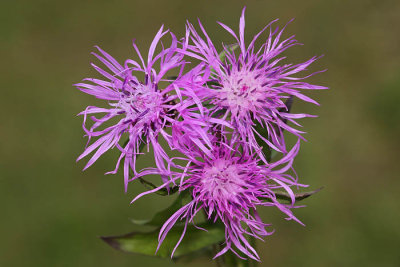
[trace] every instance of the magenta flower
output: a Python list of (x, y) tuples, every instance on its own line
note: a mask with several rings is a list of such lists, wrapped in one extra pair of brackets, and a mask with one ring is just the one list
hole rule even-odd
[[(288, 112), (285, 102), (291, 95), (307, 102), (319, 104), (299, 91), (301, 90), (312, 89), (328, 89), (323, 86), (314, 85), (300, 81), (315, 74), (314, 73), (305, 77), (293, 77), (298, 73), (307, 69), (310, 64), (317, 60), (317, 56), (299, 64), (277, 64), (285, 58), (279, 56), (285, 49), (299, 44), (292, 36), (285, 40), (281, 41), (283, 29), (272, 30), (273, 21), (255, 36), (246, 48), (244, 34), (245, 27), (244, 8), (240, 19), (239, 36), (236, 35), (232, 29), (222, 23), (218, 23), (235, 38), (238, 46), (238, 51), (234, 51), (229, 47), (224, 46), (225, 58), (221, 58), (218, 51), (199, 21), (200, 27), (205, 39), (201, 37), (192, 24), (188, 23), (188, 32), (186, 42), (188, 50), (183, 53), (201, 61), (203, 78), (208, 74), (207, 80), (204, 84), (192, 83), (185, 86), (196, 93), (203, 103), (210, 103), (209, 116), (222, 119), (216, 124), (225, 127), (228, 122), (235, 132), (255, 150), (261, 151), (255, 137), (259, 136), (269, 147), (280, 152), (286, 153), (286, 147), (282, 132), (285, 130), (301, 138), (303, 132), (288, 125), (288, 121), (300, 126), (295, 120), (300, 118), (311, 117), (311, 115), (301, 113), (295, 114)], [(269, 36), (259, 49), (255, 51), (255, 43), (262, 33), (269, 28)], [(256, 127), (256, 122), (267, 132), (267, 136), (263, 136)], [(199, 77), (193, 76), (192, 81)], [(200, 71), (192, 75), (199, 75)], [(264, 159), (261, 152), (260, 156)]]
[[(180, 191), (187, 190), (191, 193), (192, 200), (181, 208), (167, 220), (161, 228), (159, 235), (159, 248), (172, 227), (179, 221), (184, 221), (185, 229), (171, 256), (179, 245), (185, 234), (188, 223), (192, 223), (195, 216), (201, 211), (205, 213), (209, 221), (214, 222), (221, 221), (225, 226), (225, 246), (215, 257), (219, 256), (230, 250), (239, 257), (245, 255), (255, 260), (259, 260), (258, 254), (245, 237), (250, 236), (260, 239), (264, 236), (270, 235), (273, 231), (269, 232), (264, 228), (270, 225), (265, 224), (258, 215), (257, 210), (258, 206), (275, 206), (288, 216), (288, 220), (292, 219), (302, 224), (291, 212), (291, 208), (294, 208), (295, 196), (290, 187), (295, 186), (306, 186), (297, 183), (297, 179), (286, 173), (292, 166), (293, 160), (299, 149), (299, 141), (293, 149), (277, 162), (268, 165), (259, 165), (260, 161), (256, 154), (249, 151), (238, 142), (230, 141), (230, 145), (223, 142), (214, 142), (212, 152), (209, 157), (199, 149), (193, 149), (191, 154), (187, 154), (187, 164), (180, 167), (183, 173), (171, 173), (171, 182), (179, 184)], [(292, 200), (290, 204), (283, 204), (278, 202), (274, 192), (278, 189), (282, 189), (288, 192)], [(145, 195), (156, 191), (167, 186), (169, 181), (157, 188), (138, 195), (132, 202)], [(138, 175), (156, 174), (158, 170), (154, 168), (146, 170)]]
[[(173, 81), (164, 87), (159, 82), (167, 81), (162, 77), (170, 70), (174, 68), (183, 68), (184, 62), (180, 53), (176, 53), (177, 43), (176, 37), (171, 33), (172, 41), (170, 47), (166, 48), (162, 47), (162, 51), (155, 55), (155, 50), (160, 40), (169, 31), (163, 31), (163, 27), (161, 27), (151, 44), (146, 63), (134, 42), (133, 44), (142, 64), (130, 59), (126, 60), (123, 66), (107, 53), (97, 47), (101, 55), (93, 53), (109, 70), (108, 72), (92, 64), (97, 71), (104, 76), (105, 80), (89, 78), (83, 80), (86, 82), (76, 84), (77, 89), (101, 99), (106, 100), (109, 106), (105, 108), (90, 106), (78, 115), (84, 115), (83, 128), (90, 141), (92, 137), (99, 138), (87, 148), (79, 157), (78, 160), (94, 152), (84, 169), (89, 168), (103, 153), (116, 146), (121, 152), (115, 170), (108, 173), (116, 173), (120, 163), (124, 157), (124, 170), (125, 192), (129, 181), (129, 168), (135, 172), (136, 159), (141, 145), (152, 145), (156, 164), (160, 170), (165, 170), (164, 164), (170, 161), (168, 156), (157, 140), (161, 135), (171, 145), (171, 136), (165, 131), (165, 127), (170, 127), (176, 119), (178, 106), (175, 102), (178, 98), (177, 94), (171, 92), (177, 89)], [(87, 116), (91, 114), (105, 114), (100, 118), (90, 117), (94, 123), (88, 130), (86, 126)], [(97, 129), (105, 123), (117, 122), (98, 131)], [(121, 145), (122, 139), (127, 139), (126, 145)], [(145, 76), (142, 82), (136, 75)]]
[[(300, 207), (295, 202), (313, 194), (319, 190), (295, 195), (292, 190), (308, 186), (299, 183), (292, 164), (299, 150), (303, 132), (290, 125), (301, 126), (296, 119), (314, 116), (303, 113), (290, 113), (290, 107), (294, 97), (319, 105), (316, 101), (303, 94), (304, 90), (328, 89), (324, 86), (312, 85), (302, 80), (319, 72), (300, 77), (298, 73), (306, 70), (318, 57), (296, 64), (281, 64), (285, 57), (280, 55), (288, 48), (299, 44), (292, 36), (281, 41), (283, 31), (272, 27), (273, 21), (265, 27), (246, 46), (244, 38), (245, 22), (245, 7), (240, 18), (238, 35), (226, 25), (218, 23), (237, 40), (233, 45), (223, 47), (223, 52), (219, 53), (199, 21), (200, 33), (188, 22), (186, 36), (179, 41), (171, 32), (171, 44), (165, 47), (161, 40), (169, 31), (161, 27), (152, 41), (146, 59), (142, 56), (134, 41), (133, 45), (139, 60), (126, 59), (123, 65), (97, 46), (99, 53), (92, 53), (105, 65), (106, 70), (91, 64), (104, 78), (87, 78), (75, 85), (79, 90), (108, 102), (105, 107), (89, 106), (78, 115), (83, 115), (83, 128), (89, 140), (84, 151), (77, 160), (91, 155), (84, 169), (89, 167), (108, 150), (116, 148), (120, 154), (114, 170), (107, 172), (115, 174), (123, 161), (124, 184), (126, 193), (129, 182), (139, 179), (150, 190), (137, 195), (131, 203), (145, 195), (155, 193), (165, 196), (179, 192), (179, 196), (169, 208), (158, 213), (150, 220), (136, 223), (156, 226), (158, 230), (103, 238), (110, 245), (120, 250), (150, 255), (157, 241), (154, 235), (158, 235), (157, 251), (161, 256), (170, 255), (170, 246), (161, 247), (168, 234), (182, 233), (171, 254), (178, 256), (202, 250), (207, 246), (216, 245), (220, 248), (214, 259), (230, 251), (242, 259), (260, 260), (253, 242), (272, 234), (275, 230), (268, 230), (271, 225), (262, 221), (258, 212), (260, 207), (273, 207), (283, 212), (287, 220), (293, 220), (303, 225), (293, 214), (292, 209)], [(145, 146), (154, 153), (154, 165), (136, 172), (137, 157)], [(297, 143), (288, 150), (283, 134), (285, 130), (296, 136)], [(158, 186), (145, 179), (149, 175), (161, 175), (162, 184)], [(255, 43), (269, 28), (269, 33), (266, 40), (256, 50)], [(190, 244), (176, 251), (186, 234)], [(274, 163), (271, 159), (272, 150), (282, 153)], [(204, 220), (199, 227), (194, 221), (199, 212)], [(196, 61), (188, 70), (186, 58)], [(207, 231), (216, 230), (212, 236), (193, 228)], [(172, 150), (181, 154), (169, 155)], [(278, 202), (283, 199), (291, 201)]]

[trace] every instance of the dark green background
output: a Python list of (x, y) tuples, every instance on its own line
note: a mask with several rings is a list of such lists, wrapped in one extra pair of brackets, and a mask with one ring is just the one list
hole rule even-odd
[[(162, 22), (178, 35), (183, 36), (185, 19), (193, 21), (199, 17), (217, 44), (233, 41), (214, 21), (220, 20), (236, 29), (243, 4), (247, 6), (247, 39), (253, 35), (272, 19), (279, 18), (281, 27), (291, 18), (297, 18), (286, 30), (286, 37), (294, 33), (305, 45), (289, 49), (286, 54), (295, 62), (317, 55), (326, 54), (311, 69), (316, 70), (328, 68), (327, 72), (309, 80), (315, 83), (329, 86), (331, 90), (311, 94), (321, 103), (321, 107), (295, 102), (295, 111), (318, 114), (319, 118), (302, 120), (308, 141), (304, 143), (295, 164), (303, 183), (311, 184), (312, 188), (327, 186), (321, 193), (305, 201), (306, 208), (296, 210), (296, 214), (308, 227), (283, 220), (283, 215), (270, 209), (262, 210), (265, 220), (274, 224), (276, 233), (258, 245), (264, 266), (400, 266), (399, 162), (400, 34), (400, 1), (345, 0), (317, 1), (194, 1), (182, 0), (160, 1), (95, 1), (7, 0), (0, 3), (1, 76), (0, 151), (0, 215), (0, 266), (175, 266), (170, 261), (121, 253), (112, 249), (98, 239), (99, 235), (121, 234), (135, 229), (128, 218), (146, 218), (167, 204), (162, 197), (147, 197), (130, 206), (129, 201), (143, 189), (140, 184), (132, 184), (128, 193), (124, 195), (122, 174), (103, 176), (104, 172), (113, 169), (117, 155), (116, 151), (109, 152), (87, 171), (82, 174), (83, 162), (74, 163), (86, 143), (81, 126), (82, 118), (75, 116), (88, 105), (99, 104), (97, 100), (78, 91), (71, 85), (95, 74), (88, 64), (95, 59), (90, 53), (96, 43), (121, 61), (134, 55), (130, 40), (135, 38), (144, 53)], [(207, 258), (195, 264), (202, 266), (207, 263)]]

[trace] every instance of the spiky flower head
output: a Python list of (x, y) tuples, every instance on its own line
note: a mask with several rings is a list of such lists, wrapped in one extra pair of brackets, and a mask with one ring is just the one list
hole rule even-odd
[[(84, 82), (76, 84), (77, 89), (108, 102), (108, 108), (103, 108), (94, 106), (90, 106), (84, 111), (79, 114), (84, 116), (83, 128), (89, 139), (88, 144), (92, 138), (99, 138), (88, 146), (78, 159), (79, 160), (95, 151), (85, 167), (85, 169), (92, 165), (101, 155), (111, 148), (116, 147), (122, 152), (114, 170), (108, 173), (116, 173), (120, 163), (124, 157), (124, 171), (125, 191), (128, 184), (130, 168), (135, 173), (136, 158), (140, 151), (140, 147), (147, 144), (153, 147), (156, 165), (161, 170), (165, 169), (164, 165), (169, 162), (169, 157), (157, 140), (162, 135), (170, 145), (172, 137), (165, 131), (165, 127), (170, 127), (179, 115), (177, 111), (179, 107), (176, 103), (177, 94), (170, 93), (176, 89), (173, 81), (164, 86), (166, 79), (164, 75), (171, 69), (178, 68), (179, 74), (176, 80), (180, 79), (184, 63), (182, 54), (176, 52), (177, 38), (171, 33), (171, 45), (165, 49), (163, 45), (161, 51), (156, 54), (156, 48), (162, 37), (168, 33), (161, 27), (152, 42), (148, 52), (147, 60), (145, 61), (134, 41), (133, 46), (141, 62), (129, 59), (122, 65), (106, 52), (97, 47), (100, 54), (93, 53), (110, 71), (106, 71), (93, 64), (92, 65), (98, 72), (104, 76), (105, 80), (90, 78), (84, 79)], [(86, 126), (87, 116), (93, 114), (105, 114), (99, 118), (91, 116), (93, 123), (89, 130)], [(117, 118), (116, 123), (98, 130), (104, 123), (113, 123)], [(125, 139), (123, 135), (127, 136), (126, 144), (120, 144)], [(138, 77), (144, 77), (143, 81)]]
[[(296, 97), (307, 102), (319, 104), (299, 91), (302, 90), (328, 89), (324, 87), (307, 83), (302, 80), (314, 74), (303, 77), (295, 77), (294, 75), (307, 69), (310, 64), (317, 60), (317, 56), (298, 64), (278, 64), (285, 58), (279, 55), (288, 48), (299, 44), (293, 36), (281, 41), (283, 31), (278, 28), (272, 29), (273, 21), (263, 29), (253, 38), (248, 46), (245, 45), (245, 9), (243, 9), (239, 26), (239, 36), (230, 28), (224, 24), (219, 22), (222, 27), (235, 38), (238, 47), (236, 51), (230, 46), (224, 46), (224, 57), (219, 53), (200, 22), (199, 25), (204, 37), (200, 35), (192, 24), (188, 23), (187, 45), (188, 49), (185, 53), (191, 57), (198, 59), (204, 68), (203, 75), (209, 74), (207, 81), (201, 85), (195, 82), (188, 85), (204, 103), (209, 103), (209, 117), (222, 118), (223, 128), (228, 121), (236, 133), (254, 149), (260, 151), (255, 137), (259, 137), (271, 148), (279, 152), (287, 153), (285, 142), (282, 132), (285, 130), (301, 138), (302, 132), (288, 125), (287, 121), (299, 126), (295, 119), (312, 116), (304, 113), (297, 114), (289, 113), (288, 108), (285, 102), (292, 97)], [(269, 34), (266, 40), (257, 51), (255, 47), (255, 41), (269, 28)]]
[[(301, 223), (292, 213), (291, 208), (295, 207), (295, 199), (291, 186), (305, 186), (298, 183), (297, 179), (287, 173), (292, 166), (293, 160), (299, 149), (299, 142), (283, 158), (272, 164), (266, 165), (261, 164), (259, 157), (243, 146), (241, 142), (229, 141), (222, 136), (222, 141), (214, 140), (211, 154), (207, 155), (199, 149), (193, 149), (190, 154), (186, 155), (187, 164), (180, 166), (182, 173), (171, 173), (171, 182), (179, 184), (180, 191), (189, 191), (193, 199), (169, 218), (161, 228), (159, 235), (159, 248), (171, 228), (179, 221), (184, 221), (185, 228), (180, 239), (172, 253), (176, 250), (184, 236), (187, 225), (193, 222), (195, 216), (202, 211), (206, 214), (207, 220), (214, 223), (223, 223), (225, 227), (225, 246), (215, 257), (219, 256), (230, 250), (240, 257), (249, 257), (259, 261), (258, 254), (249, 242), (248, 237), (261, 238), (270, 234), (274, 231), (268, 232), (265, 228), (270, 225), (263, 222), (257, 212), (257, 208), (261, 206), (276, 207), (287, 215), (289, 220), (294, 220)], [(276, 199), (275, 190), (286, 190), (293, 201), (289, 204), (282, 204)], [(156, 191), (169, 185), (166, 183), (160, 187), (143, 193), (137, 196), (132, 202), (145, 195)], [(140, 176), (157, 173), (156, 169), (144, 171)]]

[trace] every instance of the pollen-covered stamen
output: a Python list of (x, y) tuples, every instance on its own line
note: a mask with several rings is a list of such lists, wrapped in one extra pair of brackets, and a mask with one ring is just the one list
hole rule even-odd
[(243, 69), (239, 71), (232, 71), (229, 75), (225, 76), (221, 82), (220, 90), (217, 96), (218, 100), (215, 101), (220, 105), (230, 108), (233, 113), (240, 108), (247, 110), (253, 110), (258, 107), (260, 107), (260, 101), (263, 101), (265, 99), (266, 89), (263, 85), (264, 82), (257, 73), (256, 71), (250, 71), (246, 69)]
[(240, 93), (246, 93), (244, 92), (248, 91), (249, 88), (246, 84), (242, 86), (240, 90)]
[(141, 124), (150, 124), (159, 120), (160, 114), (164, 113), (163, 106), (163, 96), (161, 93), (154, 90), (148, 85), (139, 84), (135, 83), (132, 87), (126, 87), (122, 90), (121, 90), (119, 102), (110, 104), (111, 105), (122, 110), (126, 115), (126, 119), (136, 123), (141, 122)]
[(246, 183), (245, 174), (240, 170), (242, 169), (240, 165), (235, 164), (225, 159), (217, 159), (211, 163), (206, 165), (203, 170), (201, 177), (201, 183), (202, 193), (206, 196), (212, 201), (218, 201), (234, 203), (238, 201), (237, 196), (245, 192), (246, 188)]

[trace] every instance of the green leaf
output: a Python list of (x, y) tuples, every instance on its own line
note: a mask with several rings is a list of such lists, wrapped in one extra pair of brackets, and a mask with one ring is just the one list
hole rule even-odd
[[(296, 201), (300, 201), (313, 195), (317, 193), (325, 187), (321, 187), (317, 189), (316, 190), (302, 193), (299, 193), (295, 194), (295, 197)], [(275, 192), (275, 195), (277, 199), (288, 200), (286, 201), (291, 201), (290, 195), (286, 192)]]
[[(169, 188), (162, 188), (155, 192), (153, 193), (164, 196), (173, 194), (177, 192), (178, 191), (178, 187), (176, 185), (175, 187)], [(150, 182), (140, 177), (138, 179), (147, 189), (151, 190), (157, 188), (157, 186)], [(143, 142), (141, 142), (139, 148), (139, 152), (141, 152), (145, 146), (146, 144)], [(130, 140), (126, 140), (124, 147), (129, 141)], [(133, 173), (131, 169), (130, 170), (130, 174), (133, 175)], [(138, 154), (137, 157), (138, 158), (141, 154)]]
[[(293, 105), (294, 97), (291, 95), (285, 102), (286, 110), (285, 108), (281, 108), (277, 110), (280, 112), (283, 112), (290, 113), (292, 105)], [(286, 119), (282, 121), (285, 123), (288, 121)]]
[(239, 254), (243, 257), (248, 259), (245, 260), (241, 259), (231, 251), (227, 251), (222, 257), (221, 255), (222, 262), (220, 262), (218, 266), (235, 267), (256, 267), (258, 262), (254, 260), (249, 258), (245, 255), (242, 255), (244, 254), (239, 252)]
[[(168, 189), (166, 188), (162, 188), (155, 192), (153, 193), (164, 196), (171, 195), (177, 192), (179, 188), (178, 186), (174, 186), (174, 187)], [(140, 177), (138, 179), (147, 189), (151, 190), (157, 188), (157, 186), (150, 182)]]
[[(139, 152), (143, 152), (142, 151), (147, 144), (145, 142), (141, 142), (139, 146)], [(138, 154), (137, 157), (138, 157), (142, 154)]]
[(226, 47), (226, 51), (225, 49), (219, 54), (219, 58), (222, 63), (225, 59), (227, 51), (228, 52), (232, 52), (237, 48), (240, 46), (237, 44), (231, 44)]
[(167, 208), (155, 214), (152, 219), (146, 220), (140, 220), (132, 219), (131, 221), (136, 224), (139, 225), (144, 225), (161, 227), (164, 222), (169, 218), (178, 210), (184, 205), (190, 201), (190, 193), (187, 191), (182, 191), (178, 196), (174, 202)]
[[(140, 153), (147, 144), (143, 142), (142, 141), (139, 145), (139, 151)], [(125, 148), (126, 146), (129, 142), (130, 141), (129, 138), (124, 142), (125, 143), (121, 146)], [(140, 155), (142, 154), (137, 154), (137, 159)]]
[[(227, 46), (226, 46), (224, 50), (223, 51), (219, 53), (219, 58), (221, 62), (224, 62), (226, 57), (226, 54), (230, 52), (233, 52), (238, 46), (239, 48), (238, 44), (232, 44)], [(213, 87), (217, 86), (218, 87), (222, 85), (216, 80), (210, 79), (206, 84), (211, 87)], [(210, 68), (212, 74), (213, 73), (215, 76), (215, 70), (214, 68)], [(213, 75), (210, 76), (213, 77)]]
[[(216, 224), (202, 223), (197, 226), (207, 229), (207, 232), (197, 229), (193, 225), (188, 225), (185, 236), (175, 252), (174, 257), (178, 257), (201, 250), (216, 243), (222, 242), (225, 237), (225, 230), (222, 224)], [(155, 254), (158, 243), (158, 239), (159, 229), (149, 232), (133, 232), (125, 235), (117, 236), (101, 237), (103, 241), (104, 241), (114, 248), (125, 252), (136, 253), (144, 255), (154, 256)], [(180, 225), (172, 228), (163, 242), (156, 255), (157, 256), (166, 258), (170, 256), (184, 229), (184, 226)]]
[[(178, 187), (171, 187), (173, 188), (168, 188), (170, 189), (163, 188), (155, 192), (157, 194), (164, 196), (173, 194), (177, 192), (178, 191)], [(140, 177), (138, 179), (147, 189), (151, 190), (157, 188), (154, 184)], [(139, 148), (139, 152), (141, 152), (145, 146), (146, 144), (143, 142), (141, 142)], [(130, 172), (133, 176), (132, 170), (130, 168)], [(138, 158), (141, 154), (138, 154), (137, 157)], [(129, 141), (128, 139), (127, 143)]]
[(230, 251), (227, 251), (223, 256), (223, 262), (225, 266), (234, 267), (240, 266), (244, 266), (248, 267), (245, 265), (239, 265), (245, 260), (242, 260), (235, 255), (235, 254)]
[[(264, 154), (268, 162), (272, 160), (275, 156), (279, 154), (276, 150), (272, 149), (256, 134), (255, 133), (255, 137), (257, 142), (261, 147), (262, 145), (262, 151)], [(290, 113), (291, 108), (293, 103), (293, 96), (290, 96), (285, 102), (286, 108), (282, 108), (278, 109), (279, 112), (283, 112)], [(268, 138), (268, 134), (267, 129), (263, 127), (262, 127), (258, 122), (254, 128), (259, 134), (265, 138)], [(274, 128), (275, 126), (276, 131), (279, 132), (278, 127), (279, 126), (273, 125)], [(281, 120), (285, 123), (287, 122), (286, 118), (285, 120)]]
[(167, 76), (167, 80), (175, 80), (179, 77), (175, 75), (176, 76)]
[[(259, 146), (262, 146), (262, 151), (267, 161), (270, 162), (272, 158), (272, 153), (276, 150), (272, 150), (269, 146), (269, 145), (264, 142), (257, 134), (254, 134), (256, 140)], [(258, 124), (258, 122), (254, 128), (259, 134), (265, 138), (268, 138), (268, 134), (267, 129)]]

